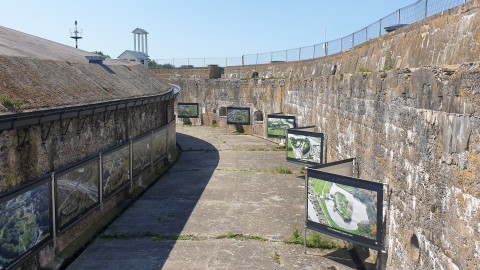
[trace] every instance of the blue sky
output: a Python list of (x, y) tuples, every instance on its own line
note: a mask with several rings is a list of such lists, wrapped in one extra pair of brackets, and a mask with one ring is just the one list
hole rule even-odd
[(69, 29), (74, 27), (74, 21), (77, 20), (79, 28), (83, 30), (83, 39), (79, 40), (79, 48), (88, 51), (101, 51), (115, 58), (126, 49), (133, 49), (133, 31), (137, 26), (149, 32), (148, 39), (149, 56), (153, 59), (199, 57), (237, 57), (242, 55), (296, 48), (320, 43), (325, 40), (325, 30), (327, 40), (333, 40), (350, 34), (405, 6), (416, 2), (416, 0), (372, 0), (364, 1), (354, 0), (332, 1), (310, 0), (244, 0), (240, 1), (234, 0), (139, 0), (135, 1), (111, 0), (42, 0), (0, 0), (0, 25), (6, 27), (68, 45), (75, 46), (74, 40), (69, 38)]

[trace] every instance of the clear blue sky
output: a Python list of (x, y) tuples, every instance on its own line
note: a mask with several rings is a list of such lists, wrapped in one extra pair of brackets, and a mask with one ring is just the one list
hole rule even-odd
[(79, 48), (88, 51), (101, 51), (115, 58), (126, 49), (133, 50), (133, 30), (137, 27), (142, 28), (149, 32), (148, 39), (149, 54), (151, 59), (199, 57), (237, 57), (242, 55), (296, 48), (320, 43), (325, 40), (325, 29), (327, 40), (333, 40), (350, 34), (405, 6), (416, 2), (416, 0), (370, 0), (366, 1), (354, 0), (332, 1), (310, 0), (168, 0), (139, 0), (135, 1), (111, 0), (0, 0), (0, 25), (74, 47), (74, 40), (69, 38), (69, 29), (74, 27), (74, 21), (77, 20), (79, 28), (83, 30), (83, 39), (79, 40)]

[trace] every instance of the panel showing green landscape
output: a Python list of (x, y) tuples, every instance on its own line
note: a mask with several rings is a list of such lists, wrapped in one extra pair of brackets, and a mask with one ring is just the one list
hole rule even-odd
[(316, 137), (303, 135), (291, 134), (289, 132), (287, 143), (287, 158), (288, 158), (315, 163), (321, 163), (322, 151), (322, 137)]
[(107, 197), (130, 179), (129, 175), (130, 159), (129, 145), (128, 144), (114, 151), (108, 153), (102, 156), (102, 175), (103, 191), (104, 197)]
[(291, 117), (292, 118), (286, 118), (274, 117), (268, 116), (267, 121), (267, 136), (270, 137), (285, 137), (287, 132), (287, 129), (296, 127), (295, 126), (295, 118)]
[(236, 124), (249, 125), (250, 123), (250, 108), (245, 108), (227, 107), (227, 124)]
[(46, 180), (44, 183), (34, 188), (24, 192), (9, 200), (0, 203), (0, 269), (4, 269), (24, 254), (38, 245), (44, 240), (51, 236), (50, 195), (49, 184)]
[(308, 177), (308, 220), (314, 222), (322, 224), (345, 232), (375, 240), (377, 232), (377, 192), (360, 188), (344, 185), (311, 177)]
[(65, 172), (60, 173), (55, 176), (56, 192), (57, 224), (60, 229), (64, 227), (73, 221), (99, 202), (99, 168), (98, 159), (95, 158), (71, 169)]
[(162, 129), (154, 133), (153, 134), (153, 143), (152, 141), (153, 149), (152, 147), (153, 155), (153, 160), (154, 162), (166, 154), (167, 133), (166, 127)]
[(178, 118), (194, 118), (198, 117), (198, 103), (178, 103)]
[(136, 176), (151, 165), (151, 153), (150, 140), (150, 136), (145, 136), (145, 137), (133, 143), (133, 175)]

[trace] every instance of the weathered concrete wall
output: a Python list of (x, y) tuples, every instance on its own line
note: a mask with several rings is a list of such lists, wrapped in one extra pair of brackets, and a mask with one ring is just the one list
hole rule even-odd
[[(221, 106), (247, 106), (252, 108), (252, 113), (260, 110), (265, 118), (268, 113), (282, 112), (296, 116), (300, 126), (315, 125), (327, 135), (327, 161), (333, 161), (356, 156), (359, 177), (388, 183), (386, 206), (386, 247), (388, 255), (382, 258), (381, 266), (391, 269), (478, 269), (480, 244), (480, 110), (480, 67), (479, 61), (480, 13), (480, 1), (474, 1), (463, 6), (409, 26), (347, 52), (326, 58), (292, 63), (226, 68), (223, 80), (209, 80), (178, 78), (172, 81), (183, 88), (178, 101), (198, 102), (206, 110), (202, 116), (204, 124), (209, 125), (214, 121), (222, 123), (223, 118), (218, 115)], [(265, 135), (265, 123), (255, 122), (251, 131), (256, 134)], [(248, 79), (253, 71), (259, 72), (260, 79)], [(359, 72), (360, 68), (368, 69), (372, 72)]]

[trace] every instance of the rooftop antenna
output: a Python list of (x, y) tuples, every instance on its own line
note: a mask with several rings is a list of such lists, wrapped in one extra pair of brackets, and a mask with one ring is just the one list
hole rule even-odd
[(77, 26), (77, 22), (75, 19), (75, 27), (74, 29), (70, 29), (70, 37), (73, 39), (75, 39), (76, 48), (78, 48), (78, 39), (82, 39), (83, 32), (82, 29), (78, 29)]

